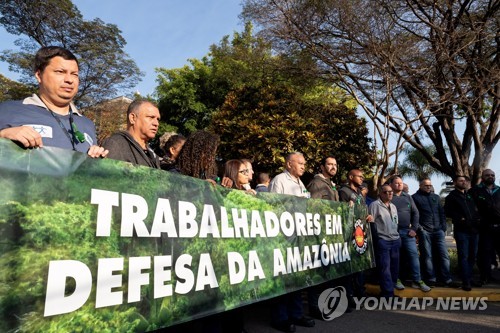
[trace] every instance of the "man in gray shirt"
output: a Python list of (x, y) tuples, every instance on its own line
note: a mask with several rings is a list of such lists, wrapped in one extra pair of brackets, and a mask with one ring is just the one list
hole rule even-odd
[(383, 185), (379, 191), (379, 199), (372, 203), (369, 207), (369, 211), (377, 227), (377, 232), (378, 238), (374, 240), (377, 244), (375, 256), (380, 283), (381, 292), (381, 296), (387, 298), (394, 297), (394, 288), (397, 282), (399, 271), (399, 249), (401, 245), (401, 241), (398, 230), (398, 215), (396, 206), (391, 203), (393, 196), (393, 191), (390, 185)]

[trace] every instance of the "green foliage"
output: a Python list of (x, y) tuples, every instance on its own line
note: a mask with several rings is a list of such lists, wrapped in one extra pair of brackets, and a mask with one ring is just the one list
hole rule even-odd
[(31, 95), (36, 92), (36, 88), (31, 85), (27, 85), (11, 80), (0, 74), (0, 102), (10, 100), (16, 100), (23, 99)]
[(255, 162), (257, 169), (278, 173), (283, 168), (285, 155), (296, 150), (302, 152), (308, 162), (307, 171), (314, 172), (317, 162), (326, 155), (332, 154), (336, 156), (340, 166), (345, 170), (358, 166), (371, 165), (374, 156), (367, 139), (366, 122), (356, 116), (355, 110), (345, 106), (349, 99), (342, 99), (340, 91), (335, 94), (325, 87), (316, 86), (314, 91), (304, 96), (290, 85), (282, 84), (271, 87), (262, 87), (258, 89), (248, 88), (229, 94), (224, 105), (213, 116), (211, 128), (221, 136), (220, 154), (225, 160), (237, 156), (251, 157)]
[(22, 83), (35, 83), (32, 71), (32, 60), (36, 50), (42, 46), (56, 45), (65, 47), (70, 50), (79, 58), (80, 72), (80, 88), (76, 100), (82, 105), (89, 105), (114, 96), (119, 91), (133, 88), (140, 79), (140, 72), (136, 64), (124, 51), (126, 42), (117, 26), (112, 24), (107, 24), (99, 19), (88, 21), (84, 20), (77, 7), (69, 0), (8, 0), (0, 2), (0, 23), (10, 34), (25, 36), (16, 41), (16, 45), (20, 45), (21, 51), (3, 50), (0, 59), (9, 63), (11, 69), (22, 74)]
[(211, 46), (209, 55), (201, 60), (190, 60), (191, 65), (178, 69), (158, 69), (158, 85), (157, 90), (162, 120), (179, 128), (180, 132), (187, 133), (207, 127), (221, 136), (220, 156), (222, 160), (241, 157), (252, 158), (258, 169), (278, 173), (283, 166), (286, 153), (294, 151), (302, 151), (310, 162), (309, 171), (314, 172), (315, 163), (328, 154), (335, 154), (341, 167), (347, 169), (359, 166), (371, 166), (374, 162), (374, 157), (367, 134), (366, 122), (356, 116), (356, 102), (339, 89), (323, 83), (318, 77), (316, 64), (304, 53), (277, 56), (273, 54), (271, 45), (253, 34), (252, 25), (247, 23), (243, 32), (234, 32), (232, 40), (226, 35), (218, 45)]
[[(409, 177), (417, 180), (417, 181), (437, 175), (445, 175), (445, 174), (432, 167), (428, 162), (427, 158), (424, 155), (421, 150), (418, 150), (410, 146), (406, 146), (403, 150), (404, 156), (404, 161), (398, 166), (397, 173), (404, 177)], [(436, 155), (436, 150), (435, 146), (425, 146), (424, 148), (428, 155)]]
[(158, 69), (158, 81), (157, 93), (159, 97), (159, 105), (162, 121), (170, 125), (177, 127), (181, 133), (188, 134), (202, 128), (206, 127), (209, 122), (210, 108), (212, 105), (212, 100), (214, 96), (210, 94), (209, 79), (211, 69), (206, 65), (206, 58), (202, 61), (191, 59), (190, 62), (193, 68), (186, 66), (179, 69)]

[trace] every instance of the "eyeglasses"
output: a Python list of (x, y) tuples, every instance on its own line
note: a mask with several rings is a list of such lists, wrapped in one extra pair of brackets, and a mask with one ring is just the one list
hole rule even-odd
[(364, 176), (362, 175), (354, 175), (354, 177), (358, 177), (364, 179)]
[(384, 194), (391, 194), (394, 192), (392, 191), (383, 191)]
[(239, 173), (244, 174), (248, 174), (249, 173), (249, 169), (242, 169), (244, 170), (240, 170)]

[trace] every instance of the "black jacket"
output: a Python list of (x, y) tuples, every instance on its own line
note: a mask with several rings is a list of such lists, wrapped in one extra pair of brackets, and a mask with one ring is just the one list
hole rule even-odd
[(500, 225), (500, 187), (495, 185), (490, 194), (487, 188), (482, 182), (480, 184), (471, 189), (470, 192), (475, 202), (481, 217), (481, 226), (485, 228), (490, 227), (494, 225)]
[(127, 131), (119, 131), (104, 141), (102, 146), (109, 150), (108, 158), (124, 161), (137, 165), (141, 165), (150, 167), (160, 169), (160, 164), (159, 157), (154, 153), (152, 149), (148, 147), (147, 151), (144, 151), (143, 149)]
[(430, 232), (441, 230), (446, 231), (447, 226), (446, 223), (446, 219), (443, 208), (440, 202), (440, 197), (436, 194), (423, 192), (425, 191), (418, 190), (412, 197), (418, 209), (419, 213), (419, 224), (425, 231)]
[(451, 218), (454, 226), (454, 230), (457, 231), (469, 233), (476, 233), (478, 232), (480, 216), (475, 203), (472, 197), (469, 193), (459, 191), (455, 189), (449, 193), (445, 200), (444, 208), (447, 217)]

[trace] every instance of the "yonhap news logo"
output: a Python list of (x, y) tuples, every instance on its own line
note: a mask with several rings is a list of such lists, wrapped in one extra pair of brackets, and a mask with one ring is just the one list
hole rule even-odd
[[(468, 311), (486, 310), (488, 297), (440, 297), (436, 298), (428, 297), (419, 298), (415, 297), (408, 298), (404, 297), (382, 298), (374, 297), (353, 297), (356, 311), (362, 309), (371, 311), (376, 310), (403, 311), (422, 311), (428, 309), (447, 311), (470, 310)], [(348, 305), (348, 300), (346, 291), (344, 287), (338, 286), (338, 287), (326, 289), (320, 295), (318, 301), (318, 306), (324, 320), (330, 321), (341, 316), (346, 312)]]
[(338, 285), (338, 287), (326, 289), (320, 295), (318, 301), (318, 306), (321, 313), (322, 317), (325, 321), (330, 321), (342, 315), (346, 312), (348, 305), (348, 300), (346, 291), (344, 287)]

